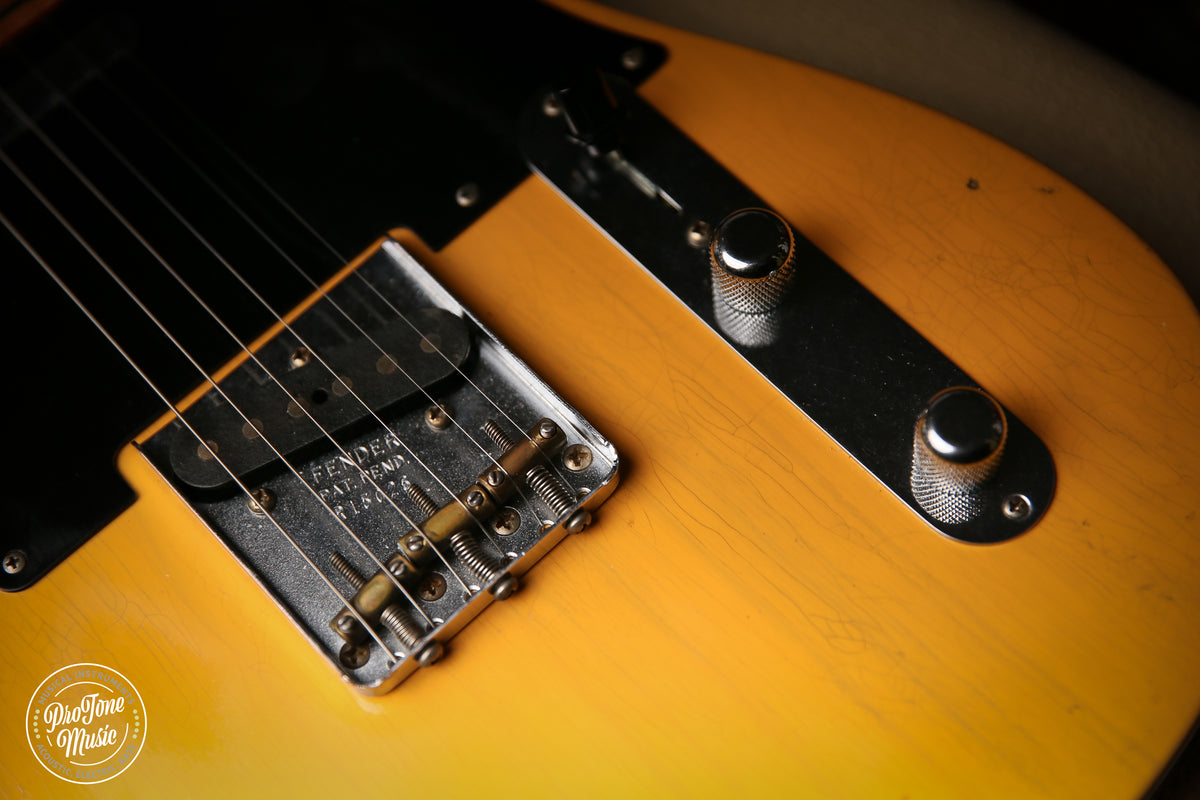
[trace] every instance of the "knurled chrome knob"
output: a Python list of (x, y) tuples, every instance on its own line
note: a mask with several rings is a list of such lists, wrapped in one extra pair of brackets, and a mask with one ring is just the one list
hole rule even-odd
[(917, 419), (914, 436), (911, 482), (913, 494), (921, 508), (938, 521), (951, 524), (966, 522), (978, 516), (983, 510), (985, 495), (981, 490), (1000, 464), (1007, 436), (1007, 421), (1003, 410), (997, 402), (981, 390), (971, 387), (952, 387), (936, 394)]
[(777, 213), (761, 208), (749, 208), (734, 212), (721, 221), (713, 231), (709, 250), (714, 290), (734, 311), (750, 314), (761, 314), (776, 308), (782, 301), (795, 272), (795, 236), (790, 226)]

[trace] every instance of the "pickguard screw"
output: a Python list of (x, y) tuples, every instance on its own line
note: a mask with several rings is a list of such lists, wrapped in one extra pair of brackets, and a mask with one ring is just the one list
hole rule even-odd
[(686, 236), (688, 244), (692, 247), (697, 249), (705, 247), (711, 241), (712, 229), (708, 222), (697, 220), (687, 229)]
[(558, 426), (552, 421), (547, 419), (541, 421), (538, 431), (539, 434), (542, 438), (547, 439), (553, 438), (558, 432)]
[(640, 68), (644, 64), (645, 58), (644, 50), (640, 47), (634, 47), (624, 52), (621, 56), (621, 66), (628, 71), (634, 71)]
[(24, 570), (27, 564), (27, 558), (23, 551), (19, 550), (12, 550), (6, 554), (3, 560), (3, 568), (5, 573), (12, 575), (18, 574)]
[(545, 116), (550, 117), (556, 117), (561, 114), (562, 108), (557, 96), (552, 93), (548, 93), (545, 97), (542, 104), (542, 110)]
[(290, 363), (293, 368), (299, 368), (305, 366), (311, 361), (312, 353), (305, 346), (298, 346), (292, 353), (290, 357)]
[(343, 645), (339, 654), (339, 660), (343, 666), (349, 669), (358, 669), (367, 664), (370, 657), (370, 649), (366, 646), (355, 645), (347, 643)]
[(467, 208), (474, 206), (478, 201), (480, 197), (480, 190), (477, 184), (473, 183), (467, 183), (458, 188), (455, 194), (455, 201), (460, 207)]
[(253, 513), (260, 516), (270, 512), (276, 505), (276, 495), (268, 489), (260, 487), (251, 491), (246, 502), (247, 508)]
[(1001, 508), (1004, 515), (1007, 519), (1018, 522), (1027, 519), (1031, 514), (1033, 509), (1032, 504), (1028, 497), (1022, 494), (1014, 493), (1004, 498)]
[(582, 471), (588, 468), (593, 462), (593, 454), (588, 446), (581, 444), (575, 444), (567, 448), (563, 454), (563, 462), (567, 469), (574, 472)]
[(450, 424), (451, 420), (449, 407), (443, 404), (439, 405), (433, 405), (428, 408), (425, 413), (425, 420), (428, 426), (435, 430), (445, 430)]
[(497, 514), (493, 522), (493, 530), (498, 534), (504, 536), (510, 535), (514, 533), (519, 529), (521, 520), (518, 512), (512, 508), (507, 507), (500, 510)]
[(441, 598), (445, 593), (447, 587), (447, 583), (444, 577), (437, 573), (432, 573), (428, 577), (422, 584), (418, 591), (419, 595), (423, 600), (432, 602)]

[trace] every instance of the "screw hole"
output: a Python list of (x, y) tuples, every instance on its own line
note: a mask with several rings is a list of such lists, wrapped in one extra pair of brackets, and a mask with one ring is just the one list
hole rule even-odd
[(317, 404), (322, 404), (328, 400), (329, 396), (328, 392), (322, 388), (316, 388), (311, 395), (311, 400)]

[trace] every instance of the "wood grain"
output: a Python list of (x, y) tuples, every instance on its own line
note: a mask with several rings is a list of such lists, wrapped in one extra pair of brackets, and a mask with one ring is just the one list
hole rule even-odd
[[(441, 280), (618, 446), (626, 466), (623, 483), (587, 534), (566, 541), (531, 572), (518, 596), (489, 610), (455, 640), (450, 657), (380, 700), (352, 696), (131, 449), (119, 461), (142, 497), (132, 509), (31, 590), (0, 599), (2, 794), (19, 797), (194, 795), (198, 797), (345, 794), (592, 796), (1136, 797), (1149, 786), (1200, 711), (1200, 528), (1199, 319), (1177, 282), (1150, 251), (1104, 209), (1026, 157), (947, 118), (828, 74), (572, 2), (563, 4), (596, 20), (667, 44), (672, 57), (641, 93), (1002, 400), (1049, 444), (1059, 471), (1059, 491), (1043, 522), (1020, 539), (994, 547), (963, 546), (932, 532), (652, 280), (533, 178), (439, 254), (399, 232)], [(30, 692), (54, 669), (79, 660), (113, 665), (138, 687), (147, 707), (147, 742), (138, 762), (118, 779), (92, 787), (67, 786), (34, 763), (20, 726)]]

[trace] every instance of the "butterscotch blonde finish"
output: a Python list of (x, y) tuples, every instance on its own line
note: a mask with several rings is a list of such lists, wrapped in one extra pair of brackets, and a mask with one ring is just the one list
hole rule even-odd
[[(1047, 442), (1058, 468), (1058, 492), (1043, 521), (1021, 538), (996, 546), (959, 545), (928, 528), (657, 284), (538, 180), (530, 179), (439, 254), (400, 234), (435, 274), (611, 440), (624, 457), (624, 482), (585, 534), (567, 540), (532, 571), (517, 596), (488, 610), (454, 641), (449, 656), (382, 699), (362, 699), (347, 689), (130, 447), (118, 462), (141, 496), (136, 505), (30, 590), (1, 598), (0, 793), (14, 797), (526, 796), (1063, 797), (1136, 797), (1152, 784), (1200, 711), (1200, 386), (1200, 327), (1195, 309), (1157, 257), (1102, 208), (1046, 169), (957, 122), (831, 75), (572, 2), (586, 16), (667, 44), (671, 58), (641, 93), (1014, 411)], [(35, 763), (22, 728), (25, 705), (39, 682), (58, 667), (87, 660), (115, 667), (137, 686), (148, 710), (144, 752), (118, 779), (90, 787), (67, 785)]]

